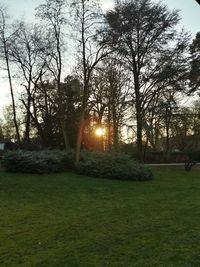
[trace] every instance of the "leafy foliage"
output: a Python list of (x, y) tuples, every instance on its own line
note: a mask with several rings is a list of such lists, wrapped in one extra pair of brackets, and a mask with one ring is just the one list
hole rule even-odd
[(185, 80), (188, 69), (188, 59), (185, 55), (188, 49), (189, 37), (187, 33), (183, 32), (178, 33), (176, 29), (179, 21), (179, 15), (176, 10), (171, 11), (164, 5), (160, 3), (155, 3), (150, 0), (133, 0), (131, 1), (116, 1), (114, 8), (106, 13), (105, 18), (107, 25), (105, 31), (105, 40), (116, 52), (122, 59), (123, 65), (126, 65), (132, 74), (134, 87), (133, 94), (136, 122), (136, 132), (137, 138), (138, 158), (143, 161), (144, 150), (142, 133), (145, 128), (145, 113), (149, 106), (155, 107), (155, 102), (160, 95), (167, 89), (178, 91), (186, 88), (187, 81)]
[(191, 92), (198, 90), (200, 87), (200, 33), (199, 31), (196, 35), (196, 37), (193, 41), (191, 47), (190, 45), (191, 59), (191, 65), (190, 78), (190, 82)]
[(80, 174), (91, 176), (111, 179), (130, 180), (139, 180), (137, 181), (149, 180), (152, 178), (152, 174), (150, 170), (134, 161), (127, 155), (122, 154), (104, 153), (96, 153), (83, 151), (81, 154), (81, 159), (79, 163), (75, 166), (75, 155), (74, 151), (66, 152), (56, 150), (36, 151), (25, 151), (19, 150), (17, 151), (9, 151), (3, 156), (2, 165), (6, 171), (14, 172), (43, 174), (44, 173), (54, 173), (64, 171), (69, 171), (69, 170), (77, 172)]
[(19, 150), (17, 151), (9, 151), (3, 156), (2, 165), (5, 169), (6, 171), (26, 173), (37, 173), (35, 174), (52, 173), (59, 172), (73, 169), (74, 165), (74, 156), (73, 152), (69, 152), (67, 153), (60, 151), (55, 150), (35, 151), (25, 151)]
[(148, 180), (152, 179), (152, 174), (150, 170), (142, 165), (134, 161), (127, 155), (115, 153), (116, 154), (110, 153), (93, 153), (85, 152), (81, 154), (80, 161), (77, 166), (77, 171), (81, 174), (91, 176), (111, 179), (130, 180), (135, 180), (139, 181)]

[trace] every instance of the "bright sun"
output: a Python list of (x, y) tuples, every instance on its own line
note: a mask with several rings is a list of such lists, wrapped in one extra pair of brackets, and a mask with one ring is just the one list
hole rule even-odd
[(95, 132), (97, 136), (102, 136), (104, 133), (105, 132), (103, 128), (97, 128)]

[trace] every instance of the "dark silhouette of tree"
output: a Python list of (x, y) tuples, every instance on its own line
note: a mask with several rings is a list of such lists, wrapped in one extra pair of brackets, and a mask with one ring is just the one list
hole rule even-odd
[(15, 128), (17, 141), (19, 145), (20, 143), (20, 138), (19, 127), (17, 121), (17, 116), (15, 100), (12, 78), (11, 69), (10, 64), (11, 66), (10, 57), (10, 50), (12, 35), (16, 33), (11, 31), (11, 27), (8, 23), (8, 15), (6, 9), (2, 7), (0, 7), (0, 53), (1, 59), (3, 59), (5, 66), (6, 64), (6, 69), (8, 77), (9, 84), (11, 97), (12, 102), (13, 120)]
[(98, 4), (95, 0), (90, 1), (86, 0), (75, 0), (72, 4), (72, 10), (75, 16), (74, 24), (75, 38), (78, 44), (78, 60), (80, 69), (80, 73), (82, 81), (83, 90), (82, 91), (82, 98), (80, 112), (79, 128), (77, 136), (76, 153), (76, 163), (78, 163), (80, 156), (80, 152), (83, 133), (84, 129), (84, 125), (85, 113), (88, 105), (88, 101), (90, 94), (90, 84), (93, 71), (99, 62), (103, 59), (111, 52), (107, 50), (107, 44), (99, 44), (95, 41), (98, 39), (98, 35), (97, 30), (100, 25), (101, 19), (101, 12), (100, 8)]
[[(12, 62), (16, 65), (18, 73), (21, 77), (21, 84), (24, 88), (26, 93), (22, 99), (22, 101), (26, 110), (25, 127), (24, 141), (28, 144), (30, 143), (30, 135), (31, 119), (35, 125), (40, 133), (42, 133), (39, 123), (37, 113), (35, 109), (35, 100), (34, 95), (37, 84), (42, 78), (47, 69), (47, 59), (43, 55), (43, 49), (44, 43), (45, 33), (42, 28), (36, 25), (26, 25), (24, 22), (20, 21), (15, 24), (14, 28), (17, 28), (11, 39), (10, 54)], [(31, 111), (33, 108), (33, 112)]]
[[(137, 136), (138, 158), (143, 162), (143, 149), (142, 134), (144, 126), (144, 112), (150, 103), (158, 93), (175, 80), (181, 80), (186, 62), (183, 56), (188, 40), (187, 35), (183, 33), (179, 35), (175, 29), (180, 19), (177, 11), (170, 12), (167, 7), (159, 3), (154, 3), (149, 0), (137, 0), (132, 1), (116, 2), (114, 9), (107, 12), (106, 17), (107, 27), (104, 41), (110, 44), (110, 46), (115, 48), (122, 57), (125, 66), (132, 72), (134, 87), (134, 104), (136, 112)], [(178, 70), (174, 67), (178, 65)]]
[(48, 65), (49, 70), (53, 77), (56, 83), (59, 103), (58, 107), (59, 107), (58, 113), (60, 125), (65, 145), (66, 150), (69, 150), (70, 148), (68, 133), (65, 117), (65, 112), (62, 100), (63, 98), (61, 86), (62, 73), (65, 47), (64, 40), (64, 34), (66, 30), (66, 24), (67, 24), (65, 16), (66, 16), (65, 12), (66, 10), (65, 8), (66, 4), (65, 0), (46, 0), (44, 4), (42, 4), (37, 8), (37, 12), (36, 16), (40, 18), (41, 22), (46, 28), (47, 33), (48, 31), (49, 37), (48, 36), (49, 44), (46, 53), (48, 53), (51, 59)]
[[(63, 147), (63, 141), (60, 137), (59, 108), (60, 100), (57, 91), (56, 82), (54, 81), (51, 82), (47, 80), (45, 81), (41, 81), (37, 86), (34, 97), (35, 101), (36, 109), (39, 122), (42, 129), (43, 134), (42, 136), (41, 136), (39, 131), (38, 132), (42, 138), (43, 144), (47, 147), (55, 147), (56, 145), (59, 147)], [(60, 87), (62, 91), (62, 103), (64, 111), (63, 120), (65, 120), (64, 122), (67, 126), (68, 135), (69, 139), (69, 144), (71, 148), (75, 148), (76, 137), (77, 133), (78, 123), (78, 118), (80, 98), (80, 87), (79, 80), (75, 77), (71, 76), (67, 76), (61, 84)]]
[(128, 106), (129, 90), (129, 75), (124, 69), (122, 65), (116, 63), (116, 60), (111, 58), (103, 61), (101, 65), (97, 68), (95, 70), (93, 74), (91, 88), (91, 95), (89, 101), (89, 107), (90, 111), (93, 115), (94, 122), (97, 128), (102, 128), (106, 129), (105, 135), (107, 136), (106, 141), (105, 139), (108, 148), (111, 149), (111, 148), (117, 151), (119, 148), (120, 135), (122, 128), (125, 124), (125, 119), (129, 105)]
[(200, 88), (200, 32), (198, 32), (190, 47), (191, 59), (191, 65), (190, 78), (190, 82), (191, 92), (198, 91)]
[[(17, 140), (15, 125), (13, 119), (13, 109), (12, 105), (8, 105), (4, 107), (3, 112), (3, 120), (1, 125), (4, 139), (9, 141), (13, 141)], [(19, 131), (19, 135), (21, 133), (20, 128), (21, 123), (21, 119), (20, 116), (18, 116), (17, 121)]]

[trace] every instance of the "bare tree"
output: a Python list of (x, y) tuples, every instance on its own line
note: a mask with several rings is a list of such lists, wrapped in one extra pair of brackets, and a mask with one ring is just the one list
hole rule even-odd
[(42, 28), (37, 25), (27, 25), (23, 22), (15, 22), (15, 27), (17, 27), (17, 30), (13, 36), (12, 35), (10, 53), (12, 62), (17, 66), (18, 72), (23, 77), (21, 80), (21, 84), (25, 89), (26, 94), (25, 99), (21, 99), (26, 109), (25, 133), (24, 138), (26, 143), (30, 143), (30, 131), (31, 119), (41, 133), (40, 129), (38, 119), (35, 108), (35, 101), (34, 96), (37, 85), (40, 80), (41, 80), (47, 69), (47, 57), (43, 56), (43, 47), (45, 46), (44, 37), (45, 39), (45, 34)]
[(105, 60), (95, 71), (93, 75), (92, 92), (91, 91), (90, 104), (92, 105), (92, 109), (97, 115), (97, 125), (101, 127), (103, 121), (104, 121), (104, 125), (107, 129), (108, 142), (108, 146), (111, 150), (111, 146), (114, 150), (118, 150), (119, 146), (120, 134), (122, 130), (126, 123), (126, 116), (128, 112), (129, 108), (129, 91), (130, 87), (129, 72), (125, 71), (122, 65), (114, 59), (109, 58)]
[(10, 64), (10, 52), (11, 40), (14, 33), (15, 35), (15, 32), (12, 32), (10, 26), (9, 24), (8, 26), (8, 16), (5, 8), (1, 7), (0, 8), (0, 46), (1, 52), (0, 50), (1, 56), (6, 66), (6, 70), (7, 72), (10, 90), (11, 97), (12, 103), (13, 116), (13, 120), (15, 128), (17, 140), (18, 144), (20, 144), (20, 138), (19, 127), (17, 121), (16, 107), (14, 93), (12, 79)]
[(78, 43), (78, 60), (81, 71), (81, 76), (83, 85), (82, 96), (82, 101), (81, 106), (79, 128), (77, 137), (76, 152), (76, 163), (78, 163), (80, 156), (80, 152), (83, 132), (84, 128), (84, 124), (85, 112), (88, 104), (88, 100), (90, 95), (90, 87), (91, 79), (93, 71), (99, 62), (107, 56), (110, 52), (107, 48), (107, 44), (98, 45), (96, 41), (98, 37), (97, 29), (99, 29), (102, 16), (100, 8), (98, 4), (95, 0), (90, 1), (84, 0), (75, 0), (72, 4), (72, 9), (74, 13), (74, 22), (73, 26), (77, 29), (76, 34), (76, 39)]
[(51, 56), (51, 60), (48, 66), (49, 70), (53, 76), (56, 83), (58, 95), (59, 104), (58, 105), (59, 108), (58, 113), (60, 125), (65, 145), (66, 150), (69, 150), (70, 148), (68, 133), (68, 128), (66, 124), (66, 116), (63, 101), (63, 95), (61, 83), (64, 55), (65, 50), (64, 39), (64, 33), (66, 30), (66, 26), (67, 22), (65, 16), (65, 7), (66, 5), (65, 0), (46, 0), (44, 4), (42, 4), (37, 8), (37, 12), (36, 16), (40, 18), (42, 23), (45, 25), (46, 29), (49, 33), (49, 41), (50, 47), (48, 47), (49, 51), (46, 52)]

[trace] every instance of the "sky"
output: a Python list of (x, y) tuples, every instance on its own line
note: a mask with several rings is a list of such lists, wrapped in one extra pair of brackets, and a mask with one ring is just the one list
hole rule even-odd
[[(182, 19), (180, 25), (184, 27), (187, 31), (191, 32), (193, 39), (196, 33), (200, 30), (200, 7), (195, 0), (161, 0), (162, 3), (167, 5), (171, 10), (176, 9), (180, 9), (180, 15)], [(35, 9), (40, 3), (41, 5), (42, 0), (1, 0), (1, 4), (5, 4), (8, 8), (10, 15), (14, 17), (24, 17), (28, 21), (34, 20)], [(4, 106), (10, 104), (10, 95), (7, 82), (4, 76), (2, 79), (0, 72), (0, 118), (2, 115), (2, 111)], [(100, 0), (101, 4), (102, 2), (103, 9), (107, 9), (112, 8), (114, 1), (112, 0)], [(160, 0), (153, 0), (156, 2), (160, 2)]]

